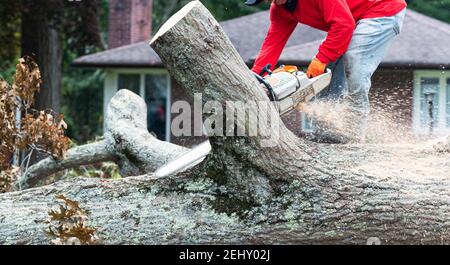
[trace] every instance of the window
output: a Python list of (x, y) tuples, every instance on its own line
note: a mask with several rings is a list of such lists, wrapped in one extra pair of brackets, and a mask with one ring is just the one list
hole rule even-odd
[(422, 77), (420, 81), (420, 123), (422, 128), (428, 128), (432, 124), (433, 128), (438, 127), (439, 113), (439, 78), (426, 78)]
[(415, 74), (414, 99), (414, 110), (413, 125), (415, 133), (420, 134), (429, 134), (442, 135), (450, 133), (450, 71), (433, 71), (416, 71)]
[(127, 89), (139, 95), (140, 93), (140, 75), (138, 74), (119, 74), (118, 81), (118, 89)]
[(161, 75), (145, 75), (145, 100), (147, 104), (148, 120), (148, 126), (149, 130), (155, 133), (159, 139), (166, 139), (166, 128), (168, 105), (167, 107), (168, 89), (167, 91), (168, 84), (168, 80), (167, 75), (159, 74)]
[[(148, 130), (156, 135), (157, 138), (161, 140), (170, 141), (170, 106), (170, 79), (166, 71), (160, 70), (138, 70), (123, 70), (117, 73), (116, 90), (123, 89), (128, 89), (141, 96), (147, 104), (147, 114)], [(110, 98), (114, 95), (109, 92)]]

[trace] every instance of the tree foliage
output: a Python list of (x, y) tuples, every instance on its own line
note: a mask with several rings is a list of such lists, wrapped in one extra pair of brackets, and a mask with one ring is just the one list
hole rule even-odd
[(20, 38), (21, 34), (20, 29), (20, 12), (17, 11), (20, 10), (20, 4), (16, 1), (2, 1), (0, 4), (0, 71), (0, 77), (2, 77), (11, 83), (12, 79), (6, 79), (11, 76), (14, 71), (14, 60), (19, 56), (20, 52)]
[(24, 17), (31, 13), (34, 20), (42, 20), (51, 21), (48, 26), (60, 30), (63, 34), (67, 43), (66, 48), (73, 51), (83, 54), (89, 52), (98, 47), (104, 47), (101, 40), (99, 14), (101, 11), (101, 0), (79, 1), (39, 0), (27, 1), (29, 0), (2, 0), (0, 4), (0, 43), (1, 47), (0, 52), (0, 72), (4, 71), (7, 64), (16, 60), (21, 52), (21, 45), (25, 40), (22, 39)]
[(409, 8), (410, 8), (415, 10), (426, 15), (430, 16), (448, 23), (450, 23), (450, 0), (408, 0)]
[(78, 57), (76, 53), (64, 51), (62, 89), (62, 104), (61, 111), (64, 115), (68, 126), (67, 134), (70, 138), (78, 143), (85, 143), (99, 135), (101, 135), (103, 122), (103, 86), (104, 76), (103, 72), (99, 70), (72, 68), (70, 64), (74, 59)]
[[(269, 4), (265, 3), (260, 5), (256, 7), (250, 7), (245, 5), (243, 0), (229, 0), (225, 1), (209, 0), (200, 0), (211, 12), (215, 17), (218, 21), (222, 21), (253, 13), (261, 10), (268, 9)], [(159, 0), (155, 0), (153, 4), (153, 24), (154, 30), (157, 30), (168, 18), (185, 5), (192, 0), (171, 0), (165, 1)]]
[[(82, 55), (99, 51), (104, 48), (103, 41), (106, 31), (104, 27), (105, 21), (103, 12), (108, 0), (72, 1), (50, 0), (1, 0), (0, 5), (0, 61), (0, 74), (7, 82), (12, 82), (15, 62), (22, 54), (31, 56), (35, 56), (49, 49), (56, 49), (56, 47), (42, 47), (53, 43), (40, 40), (47, 35), (39, 31), (40, 27), (36, 24), (42, 24), (57, 31), (62, 42), (62, 62), (49, 63), (40, 61), (45, 69), (51, 75), (43, 73), (42, 78), (45, 83), (41, 88), (42, 93), (47, 89), (61, 89), (63, 98), (61, 100), (63, 104), (62, 112), (66, 114), (74, 127), (69, 133), (80, 134), (85, 131), (94, 136), (101, 128), (101, 110), (102, 110), (101, 87), (102, 80), (99, 74), (93, 75), (94, 71), (80, 70), (75, 70), (70, 67), (71, 62), (76, 58)], [(80, 112), (80, 116), (85, 117), (85, 112), (91, 112), (98, 118), (88, 119), (99, 124), (92, 125), (93, 130), (85, 130), (87, 126), (91, 128), (91, 124), (82, 119), (75, 122), (78, 112)], [(48, 87), (50, 75), (52, 82), (58, 84), (59, 76), (49, 68), (61, 66), (62, 64), (62, 74), (63, 78), (61, 88), (57, 85)], [(85, 105), (81, 112), (79, 108), (71, 108), (75, 105)], [(99, 103), (81, 104), (87, 102), (94, 102), (96, 99)], [(85, 106), (95, 106), (95, 111)], [(78, 137), (85, 141), (87, 137)], [(78, 124), (85, 124), (85, 126), (78, 126)], [(81, 94), (86, 96), (77, 97)]]

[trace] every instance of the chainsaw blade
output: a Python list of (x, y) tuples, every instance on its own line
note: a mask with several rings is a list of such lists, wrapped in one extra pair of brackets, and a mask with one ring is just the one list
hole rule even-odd
[(314, 98), (315, 96), (329, 86), (331, 82), (331, 72), (329, 69), (326, 73), (312, 79), (308, 79), (304, 73), (303, 73), (297, 77), (301, 86), (297, 90), (289, 95), (279, 99), (274, 102), (281, 116), (288, 114), (296, 108), (299, 104), (307, 102)]

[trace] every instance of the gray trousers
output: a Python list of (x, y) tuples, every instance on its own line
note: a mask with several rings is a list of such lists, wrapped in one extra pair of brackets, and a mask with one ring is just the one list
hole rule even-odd
[(367, 120), (370, 110), (369, 94), (371, 86), (371, 77), (378, 67), (385, 55), (393, 40), (401, 31), (406, 11), (406, 7), (405, 9), (393, 16), (387, 17), (362, 19), (358, 21), (350, 44), (346, 53), (331, 65), (333, 76), (329, 89), (318, 95), (318, 99), (325, 99), (333, 101), (345, 103), (348, 107), (353, 115), (347, 119), (353, 120), (349, 124), (352, 131), (356, 134), (364, 133), (366, 128)]

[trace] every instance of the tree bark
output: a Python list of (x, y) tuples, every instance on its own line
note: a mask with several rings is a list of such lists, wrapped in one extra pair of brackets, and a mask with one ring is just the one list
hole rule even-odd
[[(382, 243), (397, 244), (449, 244), (450, 180), (447, 176), (429, 179), (412, 179), (394, 174), (375, 176), (346, 169), (346, 161), (352, 156), (361, 159), (369, 154), (360, 152), (350, 154), (338, 150), (341, 160), (326, 159), (333, 150), (324, 149), (296, 137), (280, 123), (280, 128), (270, 132), (278, 135), (278, 141), (272, 147), (266, 147), (261, 136), (226, 137), (218, 135), (210, 137), (212, 152), (202, 163), (182, 173), (161, 179), (154, 179), (150, 176), (132, 177), (115, 181), (79, 178), (40, 188), (0, 195), (0, 244), (45, 244), (51, 241), (43, 232), (48, 210), (55, 205), (54, 196), (61, 194), (78, 201), (89, 213), (89, 225), (96, 228), (99, 238), (106, 244), (201, 244), (210, 243), (283, 244), (365, 244), (370, 237), (378, 237)], [(156, 35), (151, 44), (160, 56), (173, 77), (190, 93), (202, 93), (204, 102), (214, 100), (223, 105), (228, 101), (268, 100), (214, 18), (199, 1), (193, 1), (173, 17)], [(150, 171), (154, 167), (141, 165), (151, 159), (159, 159), (159, 155), (141, 156), (139, 150), (151, 150), (155, 143), (145, 134), (144, 102), (128, 92), (120, 90), (111, 104), (105, 138), (114, 154), (130, 165), (126, 172)], [(161, 160), (166, 161), (172, 158), (164, 153)], [(237, 121), (235, 127), (250, 125)], [(176, 147), (160, 147), (162, 152)], [(125, 150), (133, 150), (132, 160)], [(258, 113), (257, 109), (250, 107), (250, 113)]]
[[(424, 181), (417, 181), (394, 177), (384, 179), (336, 171), (336, 177), (324, 175), (321, 179), (312, 179), (318, 183), (316, 188), (303, 187), (298, 181), (281, 185), (279, 193), (271, 202), (260, 206), (254, 206), (229, 196), (225, 186), (211, 180), (200, 177), (195, 169), (183, 174), (164, 179), (153, 180), (149, 177), (132, 177), (114, 181), (82, 178), (59, 182), (45, 187), (0, 195), (0, 244), (49, 244), (52, 239), (44, 233), (49, 210), (57, 207), (55, 196), (62, 194), (79, 202), (82, 208), (89, 212), (88, 225), (97, 229), (97, 234), (104, 244), (205, 244), (209, 243), (278, 244), (365, 244), (370, 237), (378, 237), (383, 244), (448, 244), (450, 199), (448, 192), (450, 185), (448, 178)], [(335, 178), (343, 179), (339, 186), (330, 187)]]

